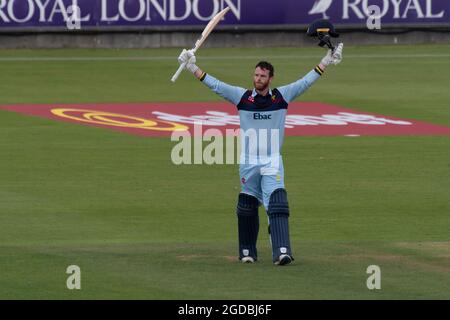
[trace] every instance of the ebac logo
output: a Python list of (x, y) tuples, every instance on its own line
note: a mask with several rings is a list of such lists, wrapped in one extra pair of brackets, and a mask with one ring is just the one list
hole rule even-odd
[(253, 115), (253, 119), (256, 120), (271, 120), (271, 114), (264, 114), (258, 113), (254, 113)]

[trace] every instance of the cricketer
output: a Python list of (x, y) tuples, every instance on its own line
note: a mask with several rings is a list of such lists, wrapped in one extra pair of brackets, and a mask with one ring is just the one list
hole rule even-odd
[(274, 78), (274, 68), (269, 62), (261, 61), (256, 65), (253, 77), (253, 89), (249, 90), (224, 83), (203, 71), (196, 64), (195, 50), (183, 50), (178, 59), (180, 65), (185, 64), (185, 68), (191, 72), (204, 84), (217, 94), (235, 105), (239, 113), (240, 123), (240, 128), (244, 133), (253, 130), (264, 134), (266, 138), (259, 137), (258, 143), (250, 145), (245, 138), (241, 139), (241, 158), (239, 168), (241, 184), (241, 190), (238, 197), (237, 209), (239, 250), (239, 260), (245, 263), (254, 263), (258, 258), (256, 245), (259, 229), (259, 221), (258, 210), (260, 203), (265, 207), (269, 222), (269, 231), (272, 249), (272, 260), (275, 265), (287, 265), (294, 260), (290, 242), (288, 218), (290, 214), (284, 180), (284, 169), (281, 148), (284, 137), (285, 122), (288, 104), (303, 93), (317, 81), (329, 65), (336, 65), (342, 61), (343, 43), (340, 43), (334, 51), (330, 50), (317, 66), (304, 77), (288, 85), (272, 89), (271, 84)]

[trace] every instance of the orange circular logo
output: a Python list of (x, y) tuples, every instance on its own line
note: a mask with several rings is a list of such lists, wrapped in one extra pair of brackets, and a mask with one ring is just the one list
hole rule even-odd
[(87, 123), (111, 126), (119, 127), (132, 128), (157, 131), (184, 131), (189, 130), (187, 126), (178, 123), (152, 119), (148, 119), (103, 111), (69, 108), (56, 108), (51, 110), (52, 114), (64, 118)]

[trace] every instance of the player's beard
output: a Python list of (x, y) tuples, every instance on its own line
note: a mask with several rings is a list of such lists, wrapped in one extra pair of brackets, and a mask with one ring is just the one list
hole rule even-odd
[(263, 82), (254, 82), (254, 85), (255, 89), (259, 91), (263, 91), (267, 89), (269, 85), (269, 82), (261, 83)]

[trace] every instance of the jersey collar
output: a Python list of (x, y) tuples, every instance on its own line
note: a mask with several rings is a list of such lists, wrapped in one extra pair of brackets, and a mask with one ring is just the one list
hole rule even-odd
[[(255, 97), (257, 94), (256, 89), (253, 89), (252, 96), (253, 97)], [(269, 91), (268, 93), (271, 97), (272, 95), (272, 91), (269, 87)]]

